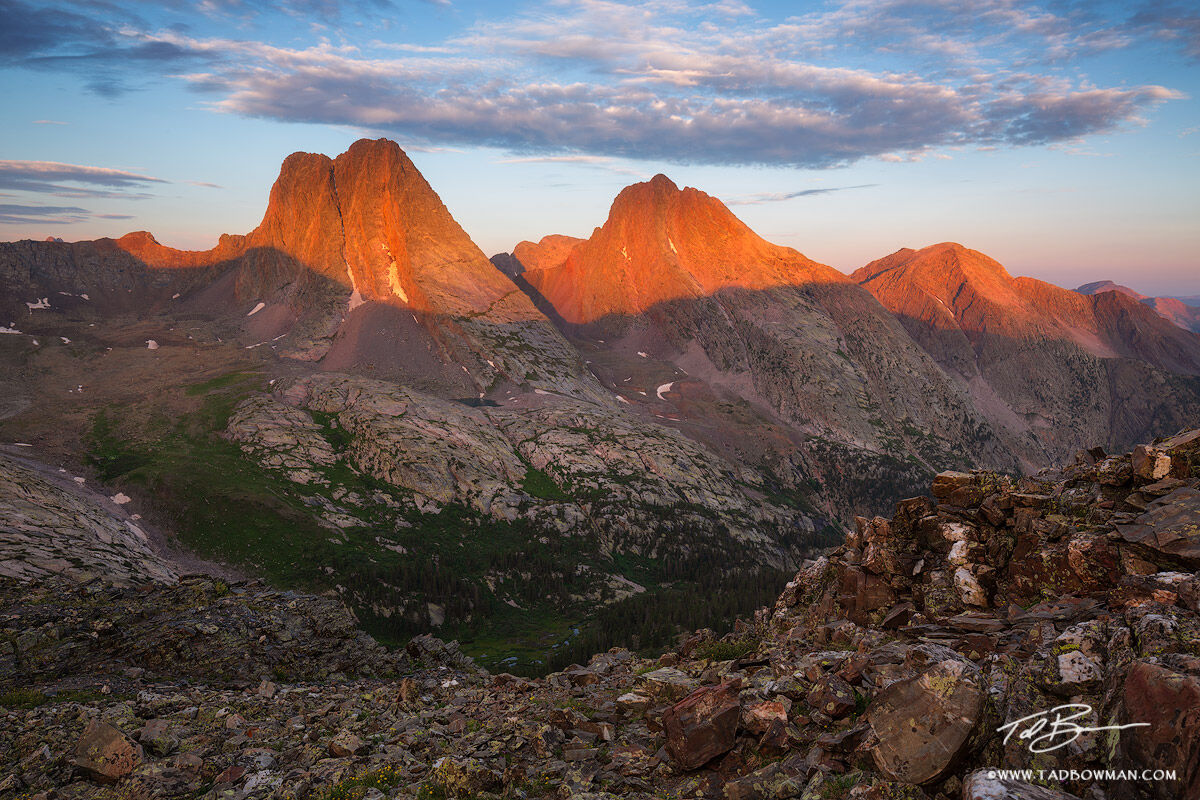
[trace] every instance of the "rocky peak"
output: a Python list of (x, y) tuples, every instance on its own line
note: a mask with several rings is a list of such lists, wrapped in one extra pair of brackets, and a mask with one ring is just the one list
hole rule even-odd
[(695, 188), (680, 188), (663, 174), (625, 188), (614, 200), (606, 223), (587, 240), (574, 247), (558, 267), (531, 274), (529, 280), (568, 322), (591, 322), (608, 315), (641, 313), (665, 301), (709, 296), (723, 289), (756, 289), (809, 282), (844, 282), (846, 278), (832, 269), (815, 263), (790, 248), (779, 247), (760, 238), (719, 200)]
[(247, 237), (248, 249), (268, 249), (347, 286), (363, 298), (433, 312), (461, 315), (482, 313), (500, 298), (516, 290), (508, 280), (494, 270), (405, 153), (394, 141), (358, 140), (334, 160), (320, 154), (294, 153), (284, 161), (261, 225)]

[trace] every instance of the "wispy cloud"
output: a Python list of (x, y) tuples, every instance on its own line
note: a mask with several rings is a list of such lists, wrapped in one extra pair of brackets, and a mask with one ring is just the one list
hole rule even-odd
[(57, 224), (72, 224), (86, 221), (93, 216), (87, 209), (71, 206), (56, 206), (5, 204), (0, 204), (0, 224), (52, 223)]
[(64, 121), (48, 120), (34, 120), (32, 124), (43, 125), (49, 125), (64, 126), (70, 124)]
[(825, 195), (838, 192), (857, 189), (872, 188), (880, 184), (861, 184), (852, 186), (811, 188), (789, 192), (758, 193), (742, 197), (736, 197), (725, 201), (729, 205), (755, 205), (785, 201), (798, 198)]
[(0, 189), (44, 194), (70, 198), (99, 198), (146, 199), (153, 196), (142, 190), (153, 184), (166, 184), (165, 180), (125, 170), (102, 167), (43, 161), (0, 160)]

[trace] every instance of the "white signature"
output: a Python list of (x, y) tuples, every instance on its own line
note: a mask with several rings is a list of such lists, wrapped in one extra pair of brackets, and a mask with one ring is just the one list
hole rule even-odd
[(1080, 725), (1075, 721), (1093, 714), (1092, 706), (1085, 704), (1064, 704), (1050, 710), (1028, 715), (999, 727), (998, 732), (1008, 731), (1003, 741), (1006, 745), (1015, 733), (1020, 740), (1028, 740), (1028, 750), (1032, 753), (1051, 752), (1071, 744), (1085, 733), (1147, 726), (1151, 723), (1136, 723), (1091, 727)]

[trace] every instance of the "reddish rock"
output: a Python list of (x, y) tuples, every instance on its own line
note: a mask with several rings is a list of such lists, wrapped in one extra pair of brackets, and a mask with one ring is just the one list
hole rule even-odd
[(1119, 724), (1148, 723), (1147, 727), (1132, 728), (1121, 732), (1119, 744), (1121, 754), (1136, 767), (1177, 771), (1177, 780), (1158, 782), (1151, 787), (1158, 798), (1200, 799), (1200, 679), (1179, 673), (1162, 666), (1145, 662), (1137, 662), (1128, 669), (1121, 691), (1122, 707)]
[(854, 691), (846, 681), (834, 674), (827, 674), (818, 679), (806, 699), (811, 708), (835, 719), (839, 719), (848, 715), (854, 710), (856, 702)]
[(366, 750), (366, 746), (358, 736), (347, 731), (341, 731), (329, 742), (328, 749), (330, 756), (337, 758), (354, 756)]
[(896, 601), (896, 594), (882, 577), (864, 572), (861, 568), (850, 566), (843, 570), (841, 579), (839, 600), (847, 610), (847, 618), (858, 624), (865, 624), (871, 612), (893, 605)]
[[(589, 323), (610, 315), (638, 314), (666, 301), (709, 296), (724, 288), (762, 289), (810, 282), (849, 285), (845, 276), (829, 267), (813, 262), (794, 250), (769, 243), (758, 236), (717, 199), (693, 188), (681, 189), (665, 176), (659, 175), (647, 182), (626, 187), (613, 202), (607, 222), (587, 240), (574, 245), (558, 266), (527, 272), (525, 277), (569, 323)], [(558, 258), (546, 257), (544, 264)]]
[(729, 751), (734, 745), (740, 714), (738, 682), (727, 682), (714, 687), (702, 687), (668, 709), (663, 717), (663, 727), (667, 736), (667, 748), (673, 759), (685, 770), (697, 769), (712, 759)]
[(893, 683), (875, 697), (868, 711), (870, 724), (878, 741), (872, 751), (875, 764), (888, 778), (918, 784), (932, 783), (945, 775), (963, 750), (982, 713), (985, 695), (972, 668), (963, 662), (948, 660), (935, 664), (920, 675)]
[(1145, 547), (1163, 556), (1169, 557), (1190, 568), (1200, 567), (1200, 490), (1185, 486), (1149, 504), (1145, 512), (1136, 518), (1133, 523), (1118, 525), (1118, 530), (1125, 541)]
[(142, 760), (142, 748), (128, 740), (121, 731), (108, 723), (92, 720), (88, 725), (76, 746), (72, 764), (98, 783), (114, 783), (134, 770)]
[(782, 703), (775, 701), (764, 701), (747, 705), (741, 711), (741, 724), (744, 729), (757, 736), (761, 736), (768, 732), (774, 722), (781, 722), (786, 725), (788, 718), (787, 711)]
[(1158, 481), (1170, 475), (1171, 471), (1171, 457), (1157, 448), (1144, 445), (1137, 445), (1131, 453), (1131, 466), (1135, 475), (1143, 480), (1152, 481)]

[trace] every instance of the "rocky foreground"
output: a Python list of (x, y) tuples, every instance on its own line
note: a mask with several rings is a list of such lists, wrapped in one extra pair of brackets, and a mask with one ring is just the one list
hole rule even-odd
[[(902, 501), (892, 519), (861, 519), (846, 543), (805, 566), (771, 608), (720, 641), (701, 630), (655, 661), (621, 650), (596, 655), (588, 664), (535, 680), (483, 673), (451, 645), (418, 637), (402, 652), (387, 651), (360, 633), (338, 601), (191, 576), (170, 586), (0, 582), (0, 797), (81, 798), (686, 797), (746, 800), (800, 798), (1199, 798), (1200, 783), (1200, 430), (1117, 456), (1090, 451), (1062, 470), (1018, 480), (989, 473), (942, 473), (933, 485), (934, 498)], [(1064, 704), (1074, 704), (1072, 723), (1037, 720)], [(993, 773), (1002, 769), (1029, 769), (1020, 781)]]

